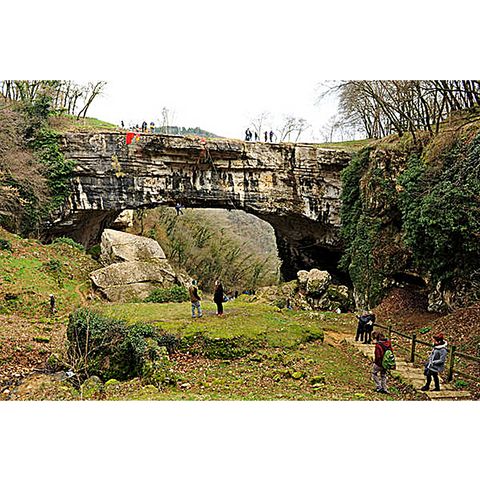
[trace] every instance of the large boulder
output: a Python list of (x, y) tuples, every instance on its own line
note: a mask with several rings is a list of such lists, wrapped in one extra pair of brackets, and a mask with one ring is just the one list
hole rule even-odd
[(114, 221), (111, 226), (115, 229), (118, 230), (122, 230), (122, 231), (133, 226), (134, 210), (129, 209), (122, 211)]
[(156, 288), (168, 288), (175, 284), (184, 284), (184, 279), (178, 276), (169, 264), (167, 260), (158, 259), (154, 259), (149, 261), (131, 261), (113, 264), (95, 271), (89, 275), (95, 287), (110, 301), (128, 301), (136, 299), (143, 300)]
[(105, 265), (121, 262), (149, 261), (152, 259), (158, 259), (162, 260), (166, 259), (165, 254), (157, 241), (149, 238), (135, 235), (111, 229), (105, 229), (101, 238), (101, 250), (100, 261)]
[(306, 288), (307, 295), (313, 298), (320, 298), (326, 291), (331, 282), (331, 275), (326, 271), (321, 271), (315, 268), (310, 270), (307, 281)]
[(309, 278), (309, 272), (306, 270), (300, 270), (297, 272), (298, 286), (300, 290), (306, 290), (308, 278)]

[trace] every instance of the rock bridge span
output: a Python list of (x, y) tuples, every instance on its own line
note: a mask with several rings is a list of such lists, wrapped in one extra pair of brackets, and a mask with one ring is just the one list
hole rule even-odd
[(49, 235), (66, 235), (87, 246), (94, 244), (104, 228), (110, 225), (119, 213), (126, 209), (151, 208), (163, 205), (173, 206), (178, 201), (187, 207), (241, 209), (270, 223), (274, 228), (285, 277), (290, 278), (300, 268), (320, 267), (335, 270), (341, 247), (339, 236), (340, 219), (339, 215), (341, 186), (340, 173), (350, 160), (350, 153), (343, 151), (320, 148), (312, 144), (245, 142), (229, 139), (209, 139), (151, 134), (141, 134), (137, 142), (127, 146), (124, 132), (103, 132), (99, 133), (64, 133), (61, 140), (63, 154), (76, 162), (72, 183), (72, 192), (59, 218), (54, 223)]

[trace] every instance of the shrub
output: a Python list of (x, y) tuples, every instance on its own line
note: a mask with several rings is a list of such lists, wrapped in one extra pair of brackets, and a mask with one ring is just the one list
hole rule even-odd
[(180, 303), (188, 300), (189, 298), (188, 292), (186, 288), (182, 286), (176, 285), (170, 288), (162, 288), (156, 289), (150, 293), (150, 294), (145, 300), (145, 302), (158, 303), (162, 303), (175, 302)]
[(97, 260), (99, 260), (101, 253), (101, 246), (102, 245), (98, 244), (90, 248), (87, 253), (94, 259)]
[(0, 250), (6, 250), (11, 252), (12, 250), (11, 243), (9, 240), (1, 239), (0, 240)]
[(78, 243), (72, 239), (68, 237), (59, 237), (55, 239), (54, 238), (53, 244), (65, 244), (77, 249), (82, 252), (86, 252), (84, 246)]
[(61, 273), (62, 269), (62, 262), (57, 259), (53, 259), (49, 261), (44, 263), (43, 266), (47, 271), (54, 273)]
[(70, 363), (81, 381), (95, 374), (104, 381), (113, 378), (120, 380), (125, 380), (140, 376), (157, 386), (175, 383), (175, 377), (171, 371), (168, 355), (168, 346), (172, 347), (174, 340), (168, 336), (162, 334), (154, 326), (147, 324), (139, 324), (128, 325), (126, 321), (105, 317), (89, 309), (78, 309), (70, 315), (67, 330), (67, 338), (69, 342), (68, 354)]

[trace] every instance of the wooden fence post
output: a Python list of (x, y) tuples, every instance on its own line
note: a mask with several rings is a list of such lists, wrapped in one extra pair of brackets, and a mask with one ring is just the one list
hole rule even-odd
[(412, 336), (412, 340), (411, 353), (410, 362), (413, 364), (415, 360), (415, 356), (416, 338), (416, 334), (413, 334)]
[(454, 359), (454, 358), (456, 347), (452, 345), (450, 347), (450, 357), (448, 374), (447, 378), (447, 382), (449, 382), (453, 379)]

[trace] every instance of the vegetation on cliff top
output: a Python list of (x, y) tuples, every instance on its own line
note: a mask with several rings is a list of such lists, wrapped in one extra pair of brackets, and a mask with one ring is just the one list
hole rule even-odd
[(378, 303), (397, 275), (409, 271), (424, 278), (434, 286), (438, 283), (444, 288), (463, 292), (463, 303), (479, 300), (480, 250), (480, 214), (478, 198), (480, 198), (480, 122), (477, 111), (465, 113), (459, 127), (459, 115), (452, 118), (453, 128), (445, 124), (439, 134), (421, 144), (404, 140), (407, 135), (398, 142), (384, 142), (375, 148), (368, 148), (360, 152), (343, 172), (342, 215), (342, 233), (346, 247), (341, 265), (348, 270), (357, 291), (357, 296), (363, 304), (372, 306)]

